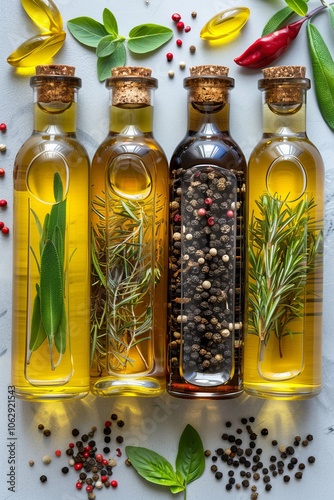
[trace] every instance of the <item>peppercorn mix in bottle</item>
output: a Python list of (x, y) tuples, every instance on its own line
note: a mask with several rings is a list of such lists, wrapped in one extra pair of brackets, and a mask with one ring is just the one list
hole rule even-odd
[(114, 68), (106, 84), (110, 92), (110, 129), (106, 138), (96, 151), (92, 164), (91, 197), (92, 253), (91, 340), (91, 389), (94, 394), (104, 396), (123, 395), (156, 396), (165, 390), (165, 360), (167, 300), (167, 269), (168, 165), (164, 152), (153, 136), (153, 92), (157, 87), (157, 80), (151, 76), (151, 69), (130, 66)]
[(321, 155), (306, 133), (306, 92), (310, 85), (309, 79), (305, 78), (305, 68), (298, 66), (282, 66), (263, 69), (264, 78), (259, 81), (259, 88), (263, 93), (263, 136), (251, 154), (249, 161), (247, 200), (247, 268), (245, 341), (244, 362), (244, 383), (247, 393), (263, 397), (291, 399), (306, 398), (319, 394), (321, 387), (322, 303), (322, 277), (324, 206), (324, 169)]
[(35, 400), (61, 400), (85, 397), (89, 390), (89, 313), (90, 283), (89, 264), (90, 260), (89, 227), (89, 158), (84, 148), (76, 138), (77, 91), (82, 81), (74, 75), (75, 69), (71, 66), (51, 65), (47, 66), (37, 66), (36, 73), (31, 79), (34, 95), (34, 131), (16, 155), (14, 171), (13, 289), (12, 383), (19, 398)]
[(246, 163), (243, 153), (229, 133), (229, 93), (235, 82), (228, 75), (228, 68), (220, 66), (198, 66), (190, 69), (191, 75), (184, 80), (184, 85), (188, 92), (188, 132), (173, 153), (171, 160), (169, 262), (168, 341), (167, 390), (171, 395), (189, 398), (226, 398), (238, 396), (242, 391), (243, 266), (244, 254), (243, 242)]

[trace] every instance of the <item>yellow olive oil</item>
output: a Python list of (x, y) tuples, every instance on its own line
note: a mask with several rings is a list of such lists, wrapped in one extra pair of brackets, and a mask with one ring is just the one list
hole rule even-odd
[[(14, 171), (14, 234), (13, 257), (13, 329), (12, 352), (12, 382), (19, 398), (35, 400), (59, 400), (86, 396), (89, 389), (89, 308), (90, 286), (89, 264), (90, 258), (89, 223), (89, 161), (86, 151), (76, 140), (75, 129), (76, 103), (71, 101), (65, 105), (35, 102), (35, 125), (33, 135), (23, 144), (16, 157)], [(45, 77), (35, 77), (32, 85), (36, 88), (45, 84)], [(56, 80), (53, 76), (47, 76), (47, 81)]]
[(305, 130), (305, 107), (304, 96), (308, 83), (306, 78), (279, 80), (281, 94), (276, 93), (275, 80), (265, 79), (260, 84), (265, 93), (264, 101), (264, 133), (262, 139), (254, 149), (249, 159), (247, 205), (247, 228), (248, 240), (247, 265), (244, 376), (245, 389), (249, 394), (272, 398), (288, 399), (307, 398), (318, 394), (321, 388), (322, 310), (322, 247), (324, 212), (324, 180), (323, 163), (319, 152), (307, 137)]

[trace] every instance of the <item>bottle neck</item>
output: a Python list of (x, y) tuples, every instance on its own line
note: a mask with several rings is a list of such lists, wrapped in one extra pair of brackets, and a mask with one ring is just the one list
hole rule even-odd
[(31, 84), (34, 94), (34, 132), (37, 133), (63, 134), (74, 135), (76, 131), (77, 103), (77, 92), (81, 85), (81, 80), (75, 76), (52, 75), (38, 75), (31, 78)]
[(193, 76), (189, 77), (184, 80), (184, 86), (188, 91), (188, 129), (190, 133), (194, 133), (205, 136), (223, 133), (228, 133), (229, 129), (229, 91), (234, 85), (234, 80), (226, 76)]
[(188, 104), (188, 129), (190, 133), (194, 133), (202, 135), (212, 135), (229, 132), (229, 103), (211, 103), (199, 105), (189, 101)]
[(264, 85), (260, 87), (263, 91), (263, 132), (265, 136), (271, 135), (282, 136), (306, 136), (306, 91), (308, 87), (299, 83), (288, 83), (284, 82), (281, 84), (269, 83), (267, 87)]
[(122, 105), (110, 105), (110, 134), (121, 134), (127, 136), (143, 135), (144, 134), (152, 135), (153, 125), (153, 112), (154, 108), (151, 104), (145, 105), (128, 105), (126, 104)]
[(55, 102), (54, 107), (46, 106), (44, 103), (34, 102), (34, 132), (41, 133), (47, 133), (73, 135), (76, 133), (76, 126), (77, 104), (76, 102), (68, 103), (65, 107), (63, 103), (59, 103), (63, 105), (57, 106)]

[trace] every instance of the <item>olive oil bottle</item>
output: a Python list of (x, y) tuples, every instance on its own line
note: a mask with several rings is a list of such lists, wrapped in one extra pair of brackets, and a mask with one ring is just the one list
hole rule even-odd
[(156, 396), (165, 389), (165, 362), (167, 291), (167, 270), (168, 166), (164, 152), (153, 136), (153, 92), (157, 86), (157, 80), (151, 76), (151, 69), (131, 66), (114, 68), (106, 84), (110, 92), (110, 129), (106, 138), (96, 151), (92, 164), (91, 195), (92, 257), (91, 338), (91, 389), (94, 394), (104, 396), (122, 395)]
[(264, 397), (289, 399), (306, 398), (319, 394), (321, 388), (322, 302), (322, 268), (324, 205), (324, 169), (320, 153), (306, 135), (306, 92), (310, 85), (309, 79), (305, 78), (305, 67), (285, 66), (263, 69), (264, 78), (259, 81), (259, 89), (263, 91), (263, 137), (250, 155), (247, 200), (247, 275), (244, 375), (245, 391), (250, 394)]
[(189, 398), (225, 398), (236, 397), (242, 393), (243, 296), (244, 226), (246, 161), (240, 148), (232, 138), (229, 131), (229, 93), (235, 82), (228, 75), (228, 68), (220, 66), (198, 66), (190, 69), (191, 75), (183, 81), (188, 93), (188, 133), (176, 148), (171, 159), (169, 277), (169, 299), (168, 366), (167, 390), (171, 395)]
[(76, 138), (77, 91), (82, 81), (74, 75), (74, 67), (59, 65), (37, 66), (36, 73), (31, 79), (34, 95), (34, 131), (20, 149), (15, 159), (14, 176), (13, 308), (12, 375), (17, 397), (34, 400), (60, 400), (85, 397), (89, 390), (89, 323), (90, 278), (89, 267), (89, 161), (86, 151)]

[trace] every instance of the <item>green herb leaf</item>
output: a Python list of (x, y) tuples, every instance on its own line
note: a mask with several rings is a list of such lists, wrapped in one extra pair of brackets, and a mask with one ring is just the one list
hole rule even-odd
[(128, 47), (132, 52), (140, 54), (146, 53), (154, 50), (158, 48), (171, 39), (173, 35), (173, 31), (169, 28), (162, 26), (154, 24), (143, 24), (135, 27), (129, 32)]
[(331, 25), (334, 30), (334, 4), (329, 4), (328, 7), (328, 12)]
[(311, 57), (316, 95), (320, 111), (325, 121), (330, 128), (334, 131), (334, 65), (332, 57), (318, 29), (309, 21), (307, 23), (307, 29), (308, 41)]
[(62, 274), (58, 254), (55, 245), (51, 240), (47, 240), (44, 247), (41, 257), (40, 280), (40, 295), (41, 317), (46, 333), (49, 339), (55, 335), (59, 327), (62, 314), (63, 304), (63, 287)]
[(114, 15), (109, 9), (105, 8), (103, 12), (103, 23), (105, 28), (108, 32), (109, 33), (115, 37), (117, 37), (118, 33), (118, 25), (116, 19)]
[(58, 352), (61, 354), (64, 354), (66, 350), (66, 316), (65, 303), (63, 303), (63, 307), (61, 319), (59, 327), (54, 337), (54, 343)]
[(117, 47), (120, 42), (116, 39), (115, 39), (114, 35), (107, 35), (101, 39), (97, 47), (96, 52), (97, 56), (100, 57), (105, 57), (110, 55), (113, 54)]
[(291, 18), (295, 13), (291, 8), (287, 6), (280, 10), (271, 17), (266, 24), (263, 29), (262, 34), (261, 36), (265, 36), (281, 28), (286, 25)]
[(197, 431), (192, 426), (188, 424), (185, 428), (181, 436), (176, 461), (176, 468), (183, 476), (186, 483), (187, 484), (199, 478), (203, 473), (205, 467), (204, 448), (200, 437)]
[(99, 57), (97, 61), (97, 68), (99, 80), (102, 81), (111, 76), (111, 68), (125, 65), (126, 61), (126, 50), (123, 42), (120, 42), (115, 51), (110, 56), (104, 57)]
[(80, 42), (85, 45), (91, 47), (97, 47), (99, 42), (104, 36), (108, 35), (107, 31), (103, 24), (100, 23), (89, 17), (84, 17), (73, 18), (67, 22), (67, 26), (72, 35)]
[(39, 348), (40, 346), (45, 340), (47, 336), (41, 320), (40, 305), (39, 287), (40, 286), (36, 285), (36, 295), (34, 301), (32, 319), (31, 324), (31, 328), (29, 346), (29, 350), (32, 352)]
[(180, 481), (171, 464), (161, 455), (153, 451), (143, 447), (126, 446), (125, 449), (127, 455), (132, 465), (136, 470), (138, 474), (148, 481), (159, 485), (184, 488)]
[(307, 0), (285, 0), (287, 5), (295, 12), (299, 15), (301, 16), (305, 16), (306, 15), (308, 11), (308, 7), (306, 1)]

